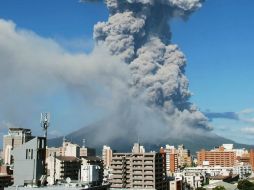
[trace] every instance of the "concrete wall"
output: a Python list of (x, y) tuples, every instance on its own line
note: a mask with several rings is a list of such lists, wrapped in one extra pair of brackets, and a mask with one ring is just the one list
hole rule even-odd
[(14, 159), (14, 185), (23, 185), (28, 182), (29, 183), (36, 183), (41, 177), (44, 174), (45, 170), (45, 138), (43, 137), (35, 137), (35, 138), (27, 142), (21, 146), (15, 148), (12, 152)]

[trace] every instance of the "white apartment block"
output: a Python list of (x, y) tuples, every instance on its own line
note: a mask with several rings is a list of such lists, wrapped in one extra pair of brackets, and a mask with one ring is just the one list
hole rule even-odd
[(233, 167), (233, 174), (238, 174), (240, 179), (243, 179), (247, 177), (247, 176), (252, 174), (252, 169), (251, 165), (247, 164), (240, 164)]
[(99, 176), (100, 168), (99, 166), (87, 164), (88, 165), (81, 165), (81, 182), (83, 182), (87, 184), (90, 184), (98, 181), (99, 180)]

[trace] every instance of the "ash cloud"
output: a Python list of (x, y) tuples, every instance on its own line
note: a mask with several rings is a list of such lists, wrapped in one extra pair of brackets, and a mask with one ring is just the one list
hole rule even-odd
[[(26, 30), (18, 30), (13, 22), (0, 20), (0, 84), (4, 87), (0, 97), (3, 101), (0, 109), (2, 114), (7, 120), (15, 123), (26, 115), (38, 108), (38, 100), (43, 96), (53, 96), (63, 85), (70, 95), (79, 94), (87, 101), (93, 102), (93, 104), (98, 105), (108, 113), (108, 119), (103, 123), (101, 128), (95, 129), (93, 140), (104, 144), (115, 139), (127, 138), (131, 141), (135, 141), (138, 135), (143, 142), (156, 143), (167, 140), (171, 137), (200, 133), (210, 135), (212, 133), (207, 133), (211, 128), (206, 117), (189, 100), (191, 94), (188, 88), (188, 80), (185, 75), (186, 58), (177, 45), (171, 43), (171, 34), (168, 22), (175, 17), (181, 17), (185, 19), (193, 12), (201, 7), (201, 0), (130, 0), (126, 1), (106, 0), (106, 4), (109, 10), (110, 16), (107, 22), (99, 22), (94, 28), (94, 35), (97, 45), (91, 54), (74, 54), (66, 51), (52, 39), (46, 39)], [(13, 88), (18, 96), (13, 95)], [(22, 109), (26, 107), (26, 114)]]
[(131, 90), (133, 90), (133, 96), (141, 98), (149, 107), (160, 111), (169, 122), (170, 128), (180, 128), (187, 126), (193, 128), (211, 129), (207, 122), (207, 118), (192, 104), (189, 101), (191, 94), (188, 88), (189, 82), (185, 75), (186, 58), (177, 45), (171, 43), (171, 34), (168, 22), (175, 17), (187, 18), (193, 12), (202, 6), (202, 1), (198, 0), (130, 0), (126, 1), (114, 0), (106, 0), (105, 2), (109, 10), (110, 16), (107, 22), (99, 22), (94, 28), (94, 38), (99, 46), (103, 44), (108, 48), (112, 55), (120, 57), (129, 67), (132, 76), (129, 82)]

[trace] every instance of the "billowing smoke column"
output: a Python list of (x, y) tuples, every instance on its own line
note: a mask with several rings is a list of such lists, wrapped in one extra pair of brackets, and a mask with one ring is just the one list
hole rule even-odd
[(171, 18), (179, 16), (185, 18), (189, 16), (192, 12), (201, 7), (202, 0), (111, 0), (105, 0), (106, 4), (109, 10), (110, 16), (107, 22), (99, 22), (94, 29), (94, 37), (98, 44), (102, 44), (107, 46), (112, 54), (120, 56), (122, 60), (128, 64), (132, 74), (132, 78), (130, 82), (130, 86), (134, 91), (133, 95), (144, 100), (149, 107), (158, 108), (168, 118), (172, 125), (196, 127), (206, 129), (208, 129), (207, 120), (188, 100), (191, 95), (188, 89), (188, 80), (185, 75), (185, 70), (186, 60), (184, 55), (179, 49), (177, 45), (171, 44), (171, 35), (168, 24)]

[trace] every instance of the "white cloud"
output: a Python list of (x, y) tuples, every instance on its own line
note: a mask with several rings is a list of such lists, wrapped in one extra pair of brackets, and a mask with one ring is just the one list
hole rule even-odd
[(243, 114), (243, 115), (247, 114), (251, 114), (254, 113), (254, 109), (252, 108), (247, 108), (239, 112), (239, 114)]
[[(90, 100), (91, 104), (96, 104), (107, 107), (113, 105), (114, 99), (119, 99), (119, 94), (123, 93), (128, 94), (127, 86), (128, 70), (125, 64), (121, 64), (120, 60), (116, 57), (111, 57), (103, 47), (94, 49), (92, 53), (88, 54), (73, 54), (68, 52), (52, 39), (47, 38), (43, 38), (30, 31), (22, 29), (17, 29), (16, 25), (11, 21), (0, 19), (0, 84), (1, 88), (0, 97), (0, 118), (16, 123), (24, 125), (24, 120), (29, 122), (31, 119), (30, 115), (43, 107), (43, 100), (47, 97), (51, 97), (58, 93), (60, 89), (66, 89), (66, 94), (78, 94), (85, 99)], [(109, 96), (105, 97), (106, 92)]]
[(242, 130), (241, 131), (248, 135), (254, 135), (254, 127), (244, 127), (240, 129)]

